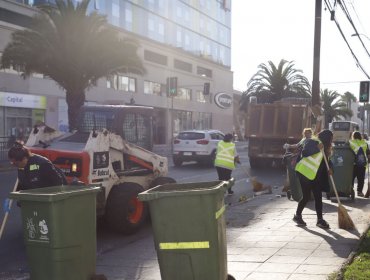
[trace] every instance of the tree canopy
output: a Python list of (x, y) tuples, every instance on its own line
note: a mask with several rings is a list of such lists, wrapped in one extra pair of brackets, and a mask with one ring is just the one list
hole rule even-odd
[(320, 92), (321, 101), (323, 104), (323, 108), (325, 119), (325, 128), (328, 128), (328, 124), (330, 123), (334, 120), (338, 120), (342, 118), (351, 117), (352, 115), (352, 111), (351, 109), (347, 107), (347, 103), (341, 100), (340, 95), (337, 91), (329, 90), (330, 89), (325, 89)]
[(272, 61), (268, 61), (267, 65), (266, 63), (259, 64), (257, 73), (252, 76), (247, 85), (247, 90), (243, 93), (241, 103), (241, 109), (245, 110), (250, 96), (256, 96), (259, 103), (271, 103), (286, 97), (305, 97), (307, 98), (311, 96), (311, 87), (306, 77), (303, 75), (301, 70), (295, 68), (295, 65), (293, 61), (287, 61), (282, 59), (277, 66)]
[(95, 12), (88, 14), (87, 10), (90, 0), (84, 0), (76, 4), (71, 0), (56, 0), (56, 6), (40, 6), (40, 12), (32, 18), (32, 23), (29, 28), (12, 33), (11, 40), (4, 50), (1, 60), (1, 68), (7, 68), (11, 66), (22, 69), (22, 74), (25, 79), (33, 73), (39, 73), (54, 80), (59, 86), (65, 90), (68, 107), (68, 113), (70, 130), (76, 127), (77, 114), (85, 99), (85, 91), (96, 84), (99, 79), (116, 73), (132, 73), (141, 74), (145, 72), (141, 59), (137, 56), (138, 42), (129, 38), (123, 38), (118, 30), (108, 25), (106, 17)]

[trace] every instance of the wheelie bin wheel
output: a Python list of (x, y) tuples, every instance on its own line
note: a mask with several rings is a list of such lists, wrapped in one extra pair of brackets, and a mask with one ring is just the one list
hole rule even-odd
[(232, 275), (228, 274), (227, 280), (236, 280)]
[(353, 188), (351, 191), (351, 192), (350, 196), (353, 203), (355, 200), (355, 192)]
[(291, 192), (289, 189), (287, 192), (287, 197), (290, 201), (292, 196), (291, 193)]

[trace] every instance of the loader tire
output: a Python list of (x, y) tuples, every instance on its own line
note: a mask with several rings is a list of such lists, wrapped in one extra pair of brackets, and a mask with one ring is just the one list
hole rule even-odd
[(157, 177), (157, 178), (153, 180), (154, 181), (150, 184), (150, 188), (153, 188), (159, 185), (163, 185), (171, 183), (176, 183), (176, 180), (170, 177)]
[(137, 197), (140, 192), (144, 191), (144, 189), (141, 185), (134, 183), (124, 183), (113, 187), (109, 194), (107, 201), (106, 208), (105, 217), (108, 224), (113, 230), (122, 233), (126, 235), (132, 234), (138, 231), (146, 219), (148, 211), (148, 207), (146, 203), (139, 201)]

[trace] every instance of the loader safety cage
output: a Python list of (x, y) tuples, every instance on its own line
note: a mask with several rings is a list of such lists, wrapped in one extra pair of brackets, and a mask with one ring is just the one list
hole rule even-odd
[[(121, 137), (129, 142), (151, 151), (153, 147), (152, 117), (153, 113), (153, 107), (118, 105), (90, 105), (88, 106), (83, 106), (80, 111), (78, 118), (77, 134), (71, 137), (70, 141), (72, 142), (76, 141), (76, 137), (82, 137), (81, 142), (86, 142), (87, 139), (90, 132), (94, 130), (100, 130), (104, 128), (121, 136)], [(68, 141), (68, 139), (64, 139), (64, 141)]]

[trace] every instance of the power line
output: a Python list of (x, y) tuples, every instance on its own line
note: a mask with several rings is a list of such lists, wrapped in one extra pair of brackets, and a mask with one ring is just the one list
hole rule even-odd
[(345, 81), (329, 82), (320, 82), (323, 84), (344, 84), (357, 83), (361, 82), (360, 80), (358, 81)]
[(365, 29), (358, 15), (354, 5), (353, 6), (353, 2), (350, 2), (350, 6), (351, 5), (355, 15), (356, 15), (356, 17), (359, 23), (362, 28), (362, 29), (366, 30)]
[(347, 8), (345, 3), (342, 1), (338, 1), (342, 9), (348, 20), (352, 26), (355, 32), (355, 34), (358, 34), (358, 36), (357, 36), (366, 52), (370, 58), (370, 54), (365, 45), (355, 25), (354, 24), (352, 19)]
[[(329, 4), (328, 0), (324, 0), (325, 2), (325, 4), (329, 10), (332, 16), (332, 20), (336, 23), (338, 29), (351, 53), (356, 63), (356, 64), (360, 69), (366, 76), (369, 80), (370, 78), (370, 77), (365, 70), (361, 64), (357, 57), (353, 51), (346, 38), (340, 26), (340, 25), (336, 19), (335, 15), (334, 17), (333, 14), (334, 10), (332, 9), (330, 3)], [(340, 3), (343, 1), (337, 1)]]

